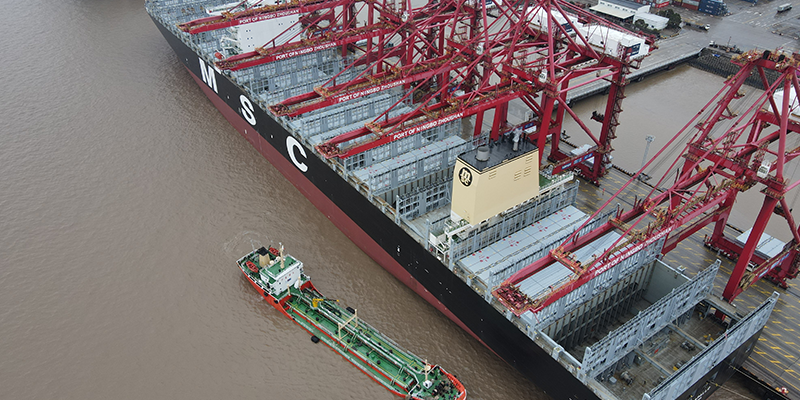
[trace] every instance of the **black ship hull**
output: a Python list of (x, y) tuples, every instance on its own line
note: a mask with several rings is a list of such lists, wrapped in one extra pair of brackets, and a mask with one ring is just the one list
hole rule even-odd
[[(158, 21), (153, 20), (181, 61), (204, 92), (230, 123), (302, 193), (363, 251), (384, 268), (529, 379), (555, 399), (598, 399), (600, 398), (487, 302), (363, 195), (314, 154), (315, 150), (305, 146), (267, 112), (251, 101), (245, 92), (225, 75), (213, 70), (188, 46)], [(737, 364), (721, 363), (696, 385), (688, 389), (680, 398), (687, 398), (702, 391), (706, 397), (718, 387), (714, 384), (707, 384), (706, 378), (715, 377), (717, 382), (724, 382), (747, 357), (735, 357)], [(758, 333), (733, 354), (748, 353), (753, 350), (746, 345), (757, 340)], [(716, 373), (723, 368), (731, 373)]]

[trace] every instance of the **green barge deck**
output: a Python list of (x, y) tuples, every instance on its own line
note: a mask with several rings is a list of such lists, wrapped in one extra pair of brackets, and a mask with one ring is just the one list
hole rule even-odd
[(355, 309), (341, 306), (338, 301), (325, 298), (314, 286), (304, 273), (302, 262), (273, 248), (261, 248), (238, 260), (237, 264), (250, 282), (270, 303), (312, 335), (312, 341), (324, 343), (374, 380), (395, 394), (410, 399), (462, 400), (466, 398), (466, 390), (458, 380), (439, 366), (430, 364), (402, 348), (368, 324), (360, 320)]

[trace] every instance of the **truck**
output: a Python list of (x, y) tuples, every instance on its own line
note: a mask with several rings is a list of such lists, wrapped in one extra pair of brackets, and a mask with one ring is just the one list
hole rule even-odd
[(693, 20), (685, 20), (682, 22), (682, 26), (689, 27), (693, 27), (700, 30), (706, 31), (710, 30), (711, 26), (709, 24), (705, 24), (699, 23)]
[(716, 43), (714, 40), (709, 43), (709, 47), (719, 49), (724, 51), (738, 54), (742, 54), (744, 52), (739, 48), (735, 44), (731, 46), (729, 42), (727, 45), (721, 44)]

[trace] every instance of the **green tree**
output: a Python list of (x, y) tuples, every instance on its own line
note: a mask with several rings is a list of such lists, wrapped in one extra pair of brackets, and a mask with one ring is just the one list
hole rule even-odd
[(671, 9), (666, 9), (658, 12), (657, 15), (668, 18), (669, 20), (667, 24), (667, 28), (679, 28), (682, 20), (680, 14)]

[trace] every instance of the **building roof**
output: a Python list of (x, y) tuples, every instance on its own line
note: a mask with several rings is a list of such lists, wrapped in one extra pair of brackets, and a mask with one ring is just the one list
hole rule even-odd
[(635, 10), (645, 6), (648, 4), (641, 4), (633, 1), (627, 0), (604, 0), (602, 1), (618, 5), (622, 7), (633, 9)]
[(668, 22), (668, 18), (648, 13), (639, 13), (635, 14), (636, 18), (634, 19), (642, 19), (646, 21), (655, 22), (660, 22), (664, 23)]
[(615, 17), (621, 19), (625, 19), (629, 18), (635, 14), (633, 12), (617, 9), (604, 5), (597, 5), (590, 8), (590, 10), (607, 15)]

